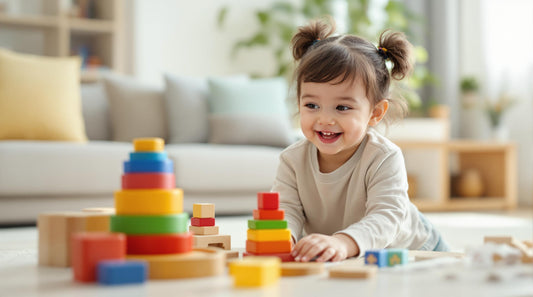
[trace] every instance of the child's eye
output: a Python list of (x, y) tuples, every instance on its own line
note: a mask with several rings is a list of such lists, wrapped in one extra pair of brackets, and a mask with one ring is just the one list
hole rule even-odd
[(310, 109), (318, 109), (318, 105), (312, 103), (308, 103), (304, 105), (306, 107)]
[(340, 105), (336, 107), (337, 110), (342, 111), (346, 111), (351, 109), (350, 107), (342, 105)]

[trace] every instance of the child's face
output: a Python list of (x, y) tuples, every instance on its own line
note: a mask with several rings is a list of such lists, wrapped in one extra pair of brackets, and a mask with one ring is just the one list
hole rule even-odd
[(322, 83), (305, 82), (301, 84), (301, 94), (299, 106), (301, 129), (306, 138), (315, 145), (322, 157), (334, 157), (345, 161), (354, 153), (366, 134), (367, 127), (376, 125), (382, 118), (388, 106), (387, 100), (383, 100), (374, 107), (366, 96), (366, 91), (363, 85), (357, 79), (353, 83), (349, 80), (339, 84), (333, 84), (336, 82)]

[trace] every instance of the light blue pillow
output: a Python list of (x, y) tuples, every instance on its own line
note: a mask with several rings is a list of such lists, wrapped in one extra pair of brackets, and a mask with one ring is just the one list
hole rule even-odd
[(293, 137), (286, 100), (288, 93), (287, 81), (283, 78), (254, 79), (247, 81), (231, 81), (212, 78), (208, 80), (209, 86), (209, 95), (208, 99), (209, 111), (209, 142), (223, 144), (246, 144), (250, 145), (287, 146), (293, 142)]

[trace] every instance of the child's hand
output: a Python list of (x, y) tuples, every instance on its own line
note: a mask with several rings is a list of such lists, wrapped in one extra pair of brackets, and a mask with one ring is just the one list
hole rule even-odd
[(358, 248), (355, 242), (349, 237), (342, 234), (338, 234), (331, 236), (320, 234), (311, 234), (301, 239), (295, 246), (292, 252), (292, 254), (296, 261), (306, 262), (316, 257), (316, 262), (335, 261), (340, 261), (352, 256), (355, 256), (358, 252)]

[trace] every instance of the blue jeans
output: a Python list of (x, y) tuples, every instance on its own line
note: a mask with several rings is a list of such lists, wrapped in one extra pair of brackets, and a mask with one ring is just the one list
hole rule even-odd
[(450, 251), (449, 245), (445, 242), (440, 233), (434, 226), (423, 214), (419, 212), (419, 217), (423, 224), (426, 230), (430, 235), (428, 239), (419, 250), (434, 251), (441, 251), (443, 252)]

